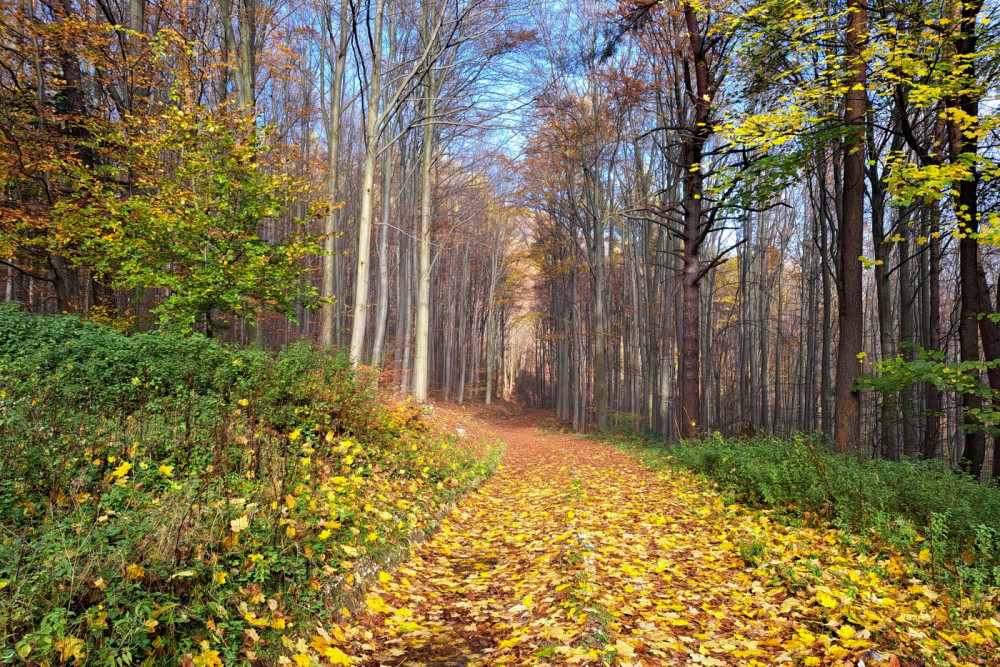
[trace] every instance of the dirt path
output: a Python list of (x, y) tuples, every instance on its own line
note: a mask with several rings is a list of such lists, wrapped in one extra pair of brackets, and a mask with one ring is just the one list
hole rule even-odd
[[(725, 507), (718, 497), (685, 474), (651, 472), (629, 456), (597, 442), (573, 436), (542, 434), (534, 429), (545, 413), (531, 412), (492, 427), (508, 446), (499, 474), (456, 507), (439, 532), (390, 577), (384, 574), (367, 599), (366, 614), (313, 640), (312, 648), (335, 664), (472, 666), (510, 664), (731, 665), (808, 664), (901, 664), (873, 643), (870, 628), (883, 628), (894, 609), (883, 609), (879, 583), (854, 564), (864, 558), (839, 548), (834, 531), (789, 528), (770, 522), (766, 516)], [(770, 559), (788, 563), (786, 581), (767, 577), (753, 563)]]

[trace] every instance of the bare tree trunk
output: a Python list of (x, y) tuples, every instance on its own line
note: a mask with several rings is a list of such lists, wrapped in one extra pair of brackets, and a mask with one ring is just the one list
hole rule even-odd
[(855, 386), (861, 373), (863, 318), (861, 254), (864, 228), (865, 167), (866, 64), (862, 53), (867, 31), (867, 10), (860, 0), (848, 0), (849, 15), (845, 38), (845, 45), (851, 70), (846, 79), (844, 120), (848, 134), (843, 143), (843, 205), (839, 231), (840, 274), (838, 284), (838, 316), (839, 338), (837, 361), (835, 416), (835, 446), (840, 453), (856, 453), (860, 445), (860, 393)]
[[(872, 184), (872, 229), (875, 263), (875, 284), (880, 356), (883, 361), (893, 358), (895, 351), (895, 332), (892, 317), (891, 285), (888, 273), (892, 245), (887, 240), (884, 217), (884, 197), (880, 194), (881, 183), (876, 175), (871, 178)], [(894, 392), (884, 392), (880, 408), (880, 433), (879, 456), (900, 460), (894, 435), (896, 423), (896, 404)]]
[[(941, 331), (940, 322), (941, 302), (940, 279), (941, 243), (939, 238), (940, 216), (939, 204), (935, 202), (931, 204), (928, 243), (929, 241), (928, 276), (929, 287), (928, 302), (928, 347), (932, 350), (941, 350)], [(929, 382), (926, 391), (926, 410), (925, 433), (922, 451), (923, 458), (931, 459), (944, 454), (941, 438), (941, 391)]]
[(376, 319), (376, 325), (372, 356), (373, 365), (382, 365), (382, 353), (387, 325), (389, 309), (389, 262), (388, 238), (389, 234), (389, 222), (392, 199), (392, 183), (393, 163), (391, 150), (387, 149), (383, 156), (382, 165), (383, 169), (381, 191), (381, 221), (378, 244), (379, 266), (378, 301)]
[[(320, 315), (319, 345), (326, 347), (333, 346), (335, 339), (335, 277), (337, 270), (336, 254), (338, 245), (340, 206), (336, 200), (338, 187), (338, 166), (340, 147), (340, 124), (342, 100), (342, 87), (349, 45), (350, 19), (349, 0), (341, 0), (339, 30), (336, 36), (332, 35), (332, 22), (328, 16), (324, 32), (324, 46), (328, 37), (337, 41), (330, 46), (337, 50), (330, 84), (329, 113), (325, 119), (327, 138), (327, 185), (328, 207), (324, 220), (324, 230), (321, 287), (320, 294), (323, 300)], [(321, 77), (325, 69), (325, 64), (320, 64)]]
[(464, 248), (463, 259), (462, 284), (459, 311), (459, 328), (458, 332), (459, 358), (459, 384), (457, 401), (460, 406), (464, 401), (467, 365), (468, 327), (469, 315), (468, 311), (469, 295), (469, 247), (467, 243)]
[[(432, 206), (432, 164), (434, 157), (433, 148), (435, 137), (435, 126), (434, 119), (436, 99), (438, 92), (435, 67), (430, 67), (427, 74), (426, 97), (424, 101), (424, 119), (422, 143), (421, 176), (421, 211), (419, 245), (419, 274), (417, 306), (416, 343), (413, 378), (413, 398), (422, 402), (427, 400), (429, 379), (428, 372), (428, 359), (431, 277), (431, 228)], [(487, 358), (487, 369), (491, 368)], [(489, 390), (486, 397), (489, 404)]]
[(574, 261), (572, 276), (572, 317), (573, 357), (570, 369), (570, 381), (572, 400), (572, 425), (574, 430), (579, 431), (583, 430), (582, 399), (583, 390), (582, 381), (582, 370), (581, 366), (583, 354), (582, 331), (579, 302), (578, 272), (578, 264)]
[[(916, 331), (916, 322), (914, 312), (914, 303), (916, 299), (916, 291), (911, 278), (909, 254), (910, 249), (908, 236), (904, 234), (904, 239), (899, 246), (901, 261), (899, 268), (900, 330), (900, 340), (902, 344), (902, 354), (909, 360), (915, 359)], [(902, 425), (903, 455), (912, 459), (918, 456), (918, 440), (915, 425), (914, 402), (914, 387), (904, 387), (900, 392), (900, 410)]]
[[(959, 241), (959, 280), (961, 289), (959, 335), (961, 362), (980, 361), (979, 339), (980, 327), (979, 319), (983, 301), (980, 291), (980, 266), (978, 242), (975, 237), (979, 224), (978, 193), (979, 174), (976, 170), (970, 178), (961, 180), (957, 185), (958, 195), (955, 208), (958, 225), (963, 233)], [(963, 421), (967, 428), (962, 460), (974, 477), (981, 477), (986, 453), (986, 439), (977, 415), (982, 406), (982, 399), (977, 395), (967, 392), (962, 394), (962, 407)], [(956, 41), (957, 55), (969, 57), (976, 52), (976, 19), (981, 2), (962, 3), (958, 8), (961, 38)], [(951, 151), (950, 158), (953, 163), (978, 153), (978, 140), (973, 133), (963, 131), (953, 118), (947, 121)], [(979, 104), (974, 92), (959, 93), (958, 107), (970, 118), (978, 118)], [(974, 61), (970, 57), (965, 61), (967, 69), (962, 75), (972, 80), (975, 76)]]
[(366, 330), (369, 295), (371, 236), (375, 172), (378, 153), (380, 129), (379, 102), (381, 93), (382, 28), (384, 12), (384, 0), (374, 0), (374, 26), (371, 34), (372, 60), (367, 92), (368, 106), (365, 125), (365, 145), (364, 168), (361, 189), (361, 208), (359, 216), (352, 332), (349, 353), (352, 364), (359, 364), (363, 356)]
[(703, 168), (704, 148), (712, 131), (710, 119), (713, 92), (704, 41), (698, 14), (692, 5), (685, 2), (683, 8), (688, 39), (689, 59), (694, 70), (694, 89), (689, 91), (694, 111), (692, 124), (682, 139), (680, 163), (683, 169), (682, 280), (681, 300), (682, 304), (680, 358), (681, 438), (695, 438), (701, 434), (700, 351), (700, 284), (702, 276), (701, 247), (709, 230), (702, 219), (703, 211), (704, 179)]

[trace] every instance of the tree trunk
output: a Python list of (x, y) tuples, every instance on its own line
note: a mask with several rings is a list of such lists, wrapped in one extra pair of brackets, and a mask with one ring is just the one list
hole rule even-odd
[(843, 198), (842, 213), (838, 232), (840, 267), (838, 286), (838, 320), (839, 336), (835, 388), (835, 445), (838, 453), (856, 453), (860, 446), (860, 393), (855, 386), (861, 373), (862, 334), (863, 330), (862, 271), (860, 259), (863, 251), (865, 176), (866, 65), (862, 53), (867, 27), (867, 11), (861, 0), (848, 0), (849, 15), (845, 38), (848, 64), (851, 69), (846, 81), (844, 120), (848, 134), (843, 143)]
[(684, 16), (688, 34), (689, 56), (695, 72), (692, 102), (694, 109), (693, 122), (682, 142), (683, 193), (682, 302), (682, 338), (680, 348), (681, 438), (694, 438), (700, 435), (701, 398), (700, 393), (700, 294), (701, 266), (700, 249), (708, 230), (703, 227), (702, 212), (702, 199), (704, 192), (703, 155), (704, 147), (712, 130), (710, 120), (712, 91), (701, 29), (696, 11), (692, 5), (684, 2)]
[(393, 168), (392, 151), (387, 149), (383, 157), (382, 163), (383, 171), (380, 195), (381, 199), (381, 221), (378, 244), (379, 266), (378, 301), (376, 317), (376, 325), (372, 356), (372, 363), (378, 366), (382, 365), (382, 353), (387, 325), (389, 309), (389, 276), (389, 251), (388, 246), (389, 226), (392, 198), (392, 172)]
[[(959, 335), (960, 358), (964, 362), (979, 361), (979, 315), (982, 304), (979, 286), (980, 272), (978, 240), (974, 237), (979, 227), (978, 196), (979, 171), (974, 168), (972, 177), (959, 181), (955, 211), (958, 227), (962, 233), (959, 243), (959, 280), (961, 289)], [(986, 450), (986, 438), (976, 414), (982, 407), (982, 399), (971, 393), (964, 393), (962, 397), (963, 421), (967, 429), (962, 459), (971, 474), (977, 478), (981, 476)], [(975, 80), (974, 60), (968, 58), (976, 52), (976, 17), (981, 5), (977, 1), (960, 5), (960, 39), (956, 40), (956, 54), (966, 66), (963, 76), (970, 80)], [(973, 132), (964, 132), (951, 117), (947, 122), (951, 149), (951, 161), (955, 163), (978, 153), (978, 140)], [(958, 95), (958, 107), (970, 118), (978, 118), (979, 106), (976, 93), (970, 91)]]
[(369, 301), (369, 270), (375, 169), (378, 155), (380, 127), (378, 106), (381, 93), (382, 26), (385, 0), (374, 0), (374, 25), (372, 35), (372, 62), (367, 94), (368, 104), (365, 127), (365, 149), (364, 168), (361, 189), (361, 207), (359, 215), (352, 333), (349, 352), (351, 364), (358, 365), (363, 357)]
[[(940, 222), (940, 207), (935, 201), (931, 206), (928, 240), (929, 244), (928, 273), (929, 290), (928, 299), (928, 345), (931, 350), (938, 351), (941, 347), (941, 335), (940, 322), (941, 302), (940, 279), (941, 244), (939, 236)], [(943, 453), (941, 438), (941, 391), (929, 382), (926, 391), (926, 410), (925, 433), (922, 451), (923, 458), (932, 459), (938, 456), (939, 449)]]
[[(337, 266), (336, 255), (338, 242), (340, 207), (337, 201), (339, 152), (340, 148), (340, 122), (342, 99), (342, 87), (349, 43), (348, 34), (350, 29), (349, 0), (341, 0), (338, 42), (332, 47), (336, 49), (336, 54), (330, 87), (329, 114), (326, 119), (327, 145), (327, 185), (328, 207), (324, 220), (324, 230), (321, 287), (320, 294), (324, 302), (321, 306), (319, 344), (325, 347), (333, 346), (335, 338), (335, 278)], [(324, 43), (333, 23), (328, 19), (327, 28), (324, 32)], [(321, 65), (320, 73), (325, 72), (325, 66)]]
[(431, 243), (432, 191), (432, 163), (434, 158), (433, 147), (435, 136), (434, 114), (438, 90), (435, 67), (431, 66), (427, 74), (426, 97), (424, 101), (424, 120), (422, 141), (421, 176), (421, 212), (419, 246), (419, 273), (417, 307), (416, 342), (413, 376), (413, 398), (421, 403), (427, 400), (429, 380), (428, 373), (428, 350), (430, 330)]

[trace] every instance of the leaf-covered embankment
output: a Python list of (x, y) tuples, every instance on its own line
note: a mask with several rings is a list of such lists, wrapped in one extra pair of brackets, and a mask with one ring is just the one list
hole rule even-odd
[(414, 404), (382, 404), (369, 377), (352, 370), (344, 359), (298, 345), (276, 354), (228, 347), (197, 336), (181, 338), (165, 334), (126, 335), (70, 317), (30, 316), (7, 306), (0, 308), (0, 590), (0, 661), (31, 664), (177, 664), (181, 658), (198, 665), (244, 664), (254, 660), (273, 661), (307, 619), (332, 617), (358, 592), (363, 573), (407, 551), (412, 533), (430, 529), (442, 509), (490, 474), (499, 456), (492, 443), (474, 442), (438, 431)]

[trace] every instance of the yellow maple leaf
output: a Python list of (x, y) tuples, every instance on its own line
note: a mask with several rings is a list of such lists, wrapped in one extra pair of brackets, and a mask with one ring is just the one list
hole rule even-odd
[(223, 664), (218, 650), (213, 650), (203, 649), (201, 653), (193, 658), (193, 664), (199, 667), (222, 667)]
[(323, 656), (333, 664), (336, 665), (351, 665), (351, 660), (349, 656), (339, 649), (334, 647), (329, 647), (324, 651)]
[(830, 594), (822, 590), (817, 592), (816, 599), (822, 606), (829, 608), (835, 608), (838, 604), (838, 600)]

